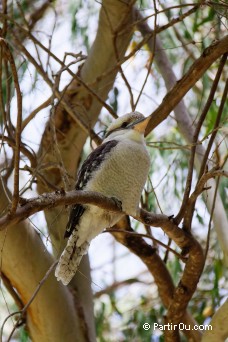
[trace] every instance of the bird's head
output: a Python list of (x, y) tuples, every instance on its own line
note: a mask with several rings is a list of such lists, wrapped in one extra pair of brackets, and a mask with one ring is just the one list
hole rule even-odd
[(134, 111), (136, 112), (129, 113), (115, 120), (109, 127), (106, 133), (105, 140), (110, 140), (118, 138), (120, 139), (124, 139), (124, 137), (128, 137), (133, 139), (137, 141), (139, 137), (144, 136), (145, 130), (150, 119), (150, 117), (145, 118), (141, 113)]

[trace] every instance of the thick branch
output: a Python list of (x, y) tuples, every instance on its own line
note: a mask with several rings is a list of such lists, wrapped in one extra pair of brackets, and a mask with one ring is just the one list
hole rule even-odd
[(146, 134), (147, 134), (156, 127), (163, 121), (164, 121), (185, 95), (203, 75), (213, 62), (215, 62), (219, 57), (228, 52), (228, 35), (222, 39), (213, 43), (207, 48), (206, 48), (202, 54), (192, 65), (189, 70), (174, 86), (167, 94), (164, 98), (161, 104), (151, 115), (151, 119), (147, 127)]
[[(168, 309), (166, 319), (167, 323), (177, 324), (180, 323), (189, 302), (195, 290), (204, 267), (204, 256), (203, 251), (201, 246), (189, 232), (179, 228), (172, 220), (169, 219), (162, 222), (161, 227), (166, 234), (181, 248), (183, 253), (188, 253), (189, 255), (180, 281), (173, 294), (172, 300)], [(147, 211), (141, 210), (142, 214), (143, 222), (149, 225), (153, 225), (154, 219)], [(175, 330), (169, 330), (165, 332), (166, 336), (166, 341), (174, 341), (176, 337), (177, 331)]]
[(107, 210), (114, 211), (118, 211), (121, 209), (113, 198), (108, 198), (98, 193), (86, 191), (77, 191), (73, 190), (68, 192), (61, 191), (57, 191), (53, 193), (45, 193), (35, 198), (27, 199), (21, 198), (20, 201), (21, 205), (16, 211), (14, 215), (12, 215), (9, 213), (1, 218), (0, 219), (0, 230), (4, 230), (3, 229), (19, 222), (38, 212), (43, 210), (52, 208), (61, 205), (67, 205), (79, 203), (84, 204), (86, 203), (96, 205)]
[[(132, 252), (140, 258), (140, 259), (146, 266), (153, 277), (158, 289), (159, 295), (164, 306), (168, 309), (172, 304), (173, 296), (175, 292), (175, 287), (169, 272), (164, 262), (158, 254), (155, 248), (147, 244), (141, 236), (134, 233), (133, 232), (126, 217), (124, 217), (117, 225), (121, 232), (112, 233), (118, 241), (125, 246)], [(183, 235), (187, 234), (180, 229), (171, 221), (165, 216), (162, 223), (163, 215), (158, 215), (158, 219), (156, 223), (154, 220), (154, 215), (145, 211), (141, 211), (141, 222), (149, 222), (156, 226), (160, 223), (166, 233), (176, 239), (176, 242), (181, 245), (185, 239)], [(196, 323), (182, 305), (181, 310), (183, 315), (182, 322), (193, 327)], [(200, 331), (184, 330), (185, 335), (190, 339), (194, 341), (199, 341), (201, 337)], [(123, 228), (126, 232), (126, 234), (123, 233)], [(200, 270), (197, 267), (197, 269), (200, 274)], [(185, 308), (187, 305), (185, 301)], [(187, 240), (185, 244), (188, 244)], [(197, 278), (195, 281), (197, 283)]]
[[(89, 191), (71, 190), (73, 191), (66, 192), (63, 190), (56, 191), (52, 193), (45, 193), (37, 197), (29, 199), (20, 198), (20, 206), (13, 215), (10, 213), (0, 218), (0, 231), (7, 227), (17, 223), (40, 211), (56, 207), (61, 205), (82, 204), (91, 204), (113, 212), (117, 212), (121, 211), (121, 202), (119, 202), (114, 198), (105, 196), (100, 193)], [(212, 169), (201, 178), (198, 187), (194, 192), (190, 198), (192, 200), (197, 198), (202, 192), (204, 188), (204, 184), (210, 179), (216, 176), (223, 176), (228, 177), (228, 173), (222, 170)], [(164, 227), (161, 225), (171, 222), (167, 215), (155, 214), (150, 213), (150, 220), (149, 224), (155, 227)], [(141, 208), (140, 217), (135, 218), (145, 220), (144, 217), (146, 211)]]

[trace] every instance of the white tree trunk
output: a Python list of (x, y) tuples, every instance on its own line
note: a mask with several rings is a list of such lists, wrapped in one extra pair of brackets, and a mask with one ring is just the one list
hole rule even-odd
[[(17, 291), (25, 305), (30, 300), (37, 286), (51, 265), (54, 261), (53, 257), (48, 253), (39, 235), (29, 223), (21, 222), (20, 224), (11, 227), (0, 232), (1, 270), (10, 281), (12, 285)], [(27, 325), (33, 342), (54, 341), (58, 342), (67, 341), (71, 342), (77, 335), (78, 341), (87, 341), (80, 326), (80, 320), (75, 309), (72, 296), (68, 289), (63, 286), (59, 283), (57, 283), (53, 273), (52, 273), (41, 289), (29, 308), (27, 314)], [(4, 210), (8, 202), (1, 184), (0, 185), (0, 213)]]

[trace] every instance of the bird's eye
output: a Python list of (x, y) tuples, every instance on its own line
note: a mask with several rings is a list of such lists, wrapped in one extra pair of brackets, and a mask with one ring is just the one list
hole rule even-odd
[(123, 128), (127, 127), (128, 123), (129, 122), (123, 122), (121, 126), (121, 128)]

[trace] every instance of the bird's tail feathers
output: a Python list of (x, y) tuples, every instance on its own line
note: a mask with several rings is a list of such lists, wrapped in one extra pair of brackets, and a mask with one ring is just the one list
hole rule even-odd
[(61, 280), (64, 285), (68, 285), (68, 284), (71, 280), (75, 274), (82, 258), (84, 254), (86, 254), (88, 250), (89, 244), (87, 241), (83, 243), (80, 247), (76, 246), (76, 245), (78, 238), (76, 235), (76, 230), (74, 235), (74, 231), (68, 241), (67, 245), (62, 254), (60, 257), (58, 264), (55, 271), (55, 275), (58, 281)]

